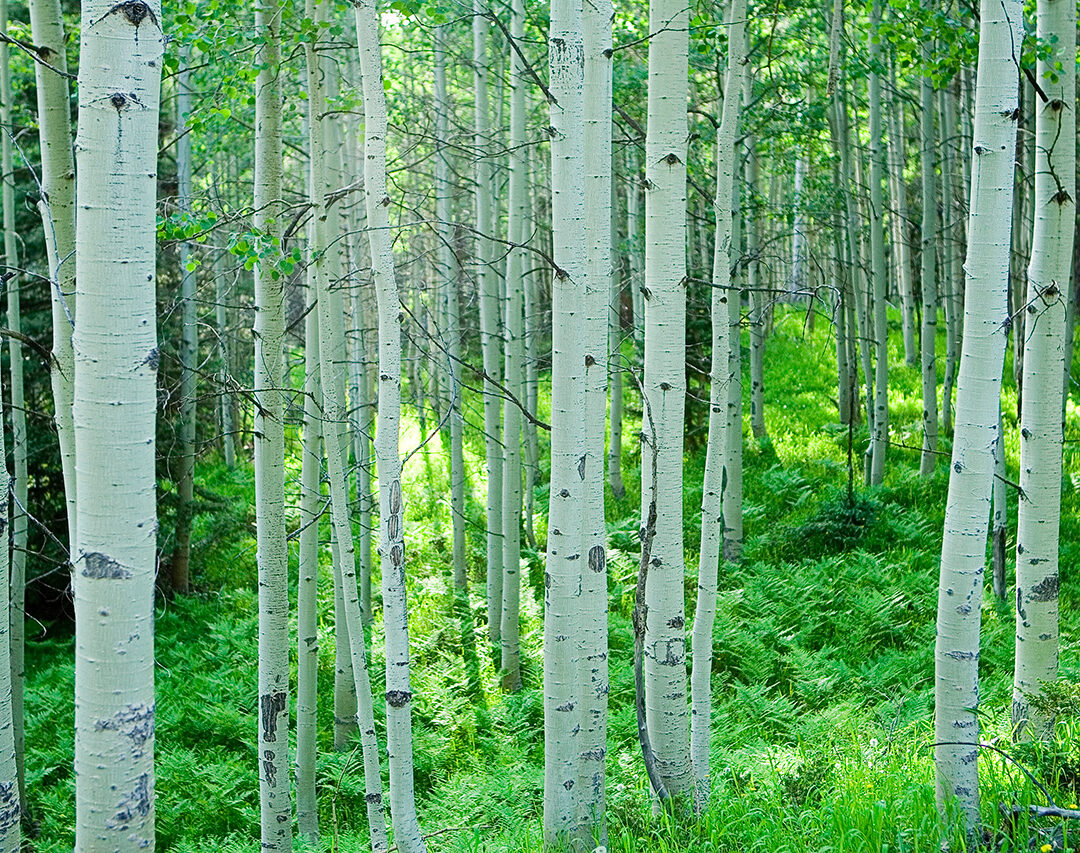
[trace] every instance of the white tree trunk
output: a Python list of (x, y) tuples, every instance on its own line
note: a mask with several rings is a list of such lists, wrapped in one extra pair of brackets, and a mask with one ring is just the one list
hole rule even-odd
[(660, 780), (671, 795), (687, 793), (691, 786), (687, 697), (682, 492), (684, 406), (685, 402), (686, 204), (688, 11), (686, 5), (675, 0), (654, 0), (650, 3), (647, 131), (645, 161), (646, 194), (645, 217), (645, 322), (644, 409), (642, 431), (642, 515), (644, 528), (652, 506), (657, 518), (645, 593), (647, 609), (644, 644), (644, 674), (647, 726)]
[(486, 503), (487, 541), (487, 609), (489, 642), (497, 648), (500, 643), (503, 566), (502, 515), (503, 511), (502, 490), (501, 393), (496, 384), (501, 382), (502, 365), (500, 307), (500, 283), (494, 255), (492, 201), (494, 197), (493, 168), (489, 120), (488, 69), (487, 43), (490, 27), (484, 0), (475, 0), (473, 23), (473, 59), (475, 106), (476, 206), (476, 273), (478, 282), (483, 368), (490, 381), (484, 381), (484, 421), (487, 480)]
[[(921, 268), (920, 272), (922, 305), (920, 349), (923, 411), (922, 417), (923, 435), (920, 474), (927, 477), (934, 471), (937, 461), (938, 425), (937, 398), (936, 341), (938, 315), (935, 247), (937, 219), (936, 212), (937, 198), (934, 165), (934, 101), (931, 79), (924, 75), (920, 80), (920, 123), (922, 198), (921, 250)], [(928, 62), (930, 54), (929, 42), (922, 45), (923, 62)]]
[(215, 290), (215, 321), (218, 340), (218, 355), (220, 366), (218, 376), (220, 416), (223, 446), (223, 460), (228, 468), (235, 468), (235, 428), (233, 394), (229, 386), (231, 374), (231, 353), (229, 323), (228, 299), (229, 289), (226, 284), (224, 265), (226, 250), (222, 247), (216, 256), (214, 268)]
[[(13, 736), (20, 802), (25, 802), (23, 696), (25, 629), (25, 584), (26, 576), (28, 487), (26, 413), (24, 388), (22, 343), (15, 335), (21, 334), (21, 284), (23, 277), (17, 274), (19, 267), (15, 213), (13, 154), (12, 94), (7, 43), (0, 45), (0, 124), (3, 128), (2, 144), (4, 252), (10, 278), (6, 282), (8, 329), (15, 334), (8, 339), (10, 370), (10, 392), (14, 480), (12, 484), (10, 586), (4, 600), (9, 612), (6, 617), (0, 612), (0, 618), (9, 630), (9, 666), (2, 671), (11, 678), (10, 685), (0, 693), (0, 703), (10, 690)], [(0, 32), (7, 33), (7, 3), (0, 1)], [(0, 726), (8, 715), (0, 712)]]
[(378, 310), (378, 407), (375, 450), (379, 488), (379, 531), (385, 636), (387, 746), (389, 754), (391, 814), (397, 848), (405, 853), (422, 853), (426, 849), (416, 815), (413, 781), (410, 674), (405, 576), (404, 515), (399, 446), (401, 363), (401, 308), (397, 286), (388, 213), (389, 199), (386, 186), (386, 138), (387, 118), (379, 38), (379, 24), (374, 0), (363, 0), (354, 7), (363, 91), (365, 123), (365, 148), (364, 193)]
[(545, 850), (584, 850), (592, 836), (580, 825), (581, 805), (586, 795), (579, 784), (581, 760), (576, 738), (582, 723), (581, 607), (587, 560), (581, 552), (584, 528), (583, 509), (588, 491), (583, 472), (587, 450), (584, 435), (585, 373), (585, 298), (584, 111), (584, 63), (582, 0), (552, 0), (549, 37), (551, 161), (553, 259), (557, 266), (552, 286), (552, 341), (551, 462), (545, 590), (543, 656), (545, 773), (543, 822)]
[(913, 367), (918, 364), (918, 353), (916, 345), (915, 310), (908, 230), (907, 186), (905, 176), (906, 148), (904, 102), (900, 97), (896, 84), (895, 59), (890, 64), (889, 72), (892, 95), (890, 99), (888, 149), (890, 164), (890, 181), (893, 204), (893, 257), (900, 299), (902, 336), (906, 364)]
[(718, 565), (725, 533), (726, 465), (727, 432), (733, 427), (728, 418), (730, 382), (729, 352), (733, 345), (730, 314), (738, 314), (738, 291), (732, 289), (731, 255), (733, 183), (740, 104), (745, 74), (744, 56), (746, 0), (734, 0), (729, 6), (727, 22), (728, 54), (716, 153), (717, 187), (714, 203), (715, 231), (711, 307), (712, 335), (709, 430), (704, 475), (697, 599), (694, 618), (692, 651), (690, 748), (694, 779), (694, 808), (699, 813), (706, 809), (711, 789), (710, 766), (712, 636), (715, 619)]
[(884, 239), (884, 201), (882, 187), (885, 171), (883, 137), (881, 79), (877, 69), (881, 64), (881, 54), (879, 30), (881, 17), (881, 0), (873, 0), (871, 14), (869, 41), (870, 67), (868, 77), (869, 125), (869, 195), (871, 263), (873, 286), (873, 322), (875, 354), (874, 413), (873, 423), (870, 485), (877, 485), (883, 482), (889, 437), (888, 428), (888, 333), (886, 305), (886, 274)]
[[(255, 355), (254, 378), (255, 416), (254, 432), (257, 554), (259, 601), (259, 722), (258, 751), (262, 845), (264, 850), (287, 851), (291, 849), (291, 812), (288, 751), (289, 709), (289, 659), (287, 550), (284, 509), (284, 360), (284, 293), (275, 251), (270, 253), (255, 267)], [(279, 14), (257, 6), (254, 26), (264, 39), (256, 56), (261, 68), (256, 81), (255, 192), (254, 228), (264, 239), (277, 240), (282, 225), (277, 219), (281, 207), (282, 149)]]
[(938, 601), (935, 664), (935, 758), (939, 806), (956, 799), (970, 836), (975, 834), (979, 816), (978, 759), (978, 672), (981, 602), (994, 464), (990, 450), (998, 439), (998, 409), (1008, 321), (1009, 231), (1011, 215), (1017, 100), (1017, 70), (1022, 34), (1022, 12), (1019, 0), (983, 0), (980, 9), (980, 31), (968, 243), (964, 336), (958, 379), (957, 414), (943, 537)]
[(629, 145), (626, 150), (626, 168), (627, 174), (625, 190), (628, 258), (631, 299), (633, 337), (638, 353), (642, 352), (644, 344), (644, 318), (645, 314), (643, 258), (640, 229), (641, 207), (641, 176), (636, 156)]
[(998, 438), (993, 448), (994, 460), (994, 481), (992, 495), (992, 522), (991, 526), (993, 587), (994, 596), (1004, 602), (1007, 595), (1006, 570), (1007, 523), (1007, 492), (1004, 425), (999, 405)]
[[(13, 715), (12, 672), (10, 651), (8, 567), (8, 547), (0, 547), (0, 853), (17, 853), (21, 848), (21, 819), (24, 799), (20, 791), (19, 771)], [(12, 484), (5, 464), (0, 466), (0, 494), (8, 495)], [(6, 533), (7, 500), (2, 503), (3, 514), (0, 523), (0, 534)], [(5, 458), (4, 440), (0, 429), (0, 460)], [(0, 56), (7, 52), (0, 47)], [(3, 56), (5, 68), (7, 57)]]
[[(766, 309), (767, 297), (762, 285), (760, 273), (760, 228), (757, 203), (759, 172), (756, 137), (748, 131), (744, 138), (746, 152), (745, 177), (752, 206), (744, 211), (746, 238), (746, 270), (750, 307), (750, 368), (751, 390), (750, 396), (751, 428), (754, 437), (760, 441), (768, 435), (764, 415), (764, 362), (766, 331)], [(750, 103), (752, 99), (753, 77), (748, 72), (744, 79), (743, 103)]]
[[(515, 246), (524, 241), (526, 235), (525, 220), (528, 208), (527, 167), (523, 154), (526, 138), (526, 108), (525, 95), (529, 80), (521, 57), (510, 48), (510, 109), (508, 242), (510, 246), (506, 261), (505, 385), (518, 400), (524, 399), (524, 329), (525, 251)], [(503, 434), (504, 455), (503, 468), (503, 558), (501, 625), (501, 665), (504, 689), (515, 692), (521, 688), (519, 620), (521, 544), (520, 540), (522, 503), (521, 412), (515, 404), (508, 401), (504, 407)], [(525, 12), (523, 0), (514, 0), (511, 10), (511, 36), (519, 45), (524, 38)]]
[[(1059, 581), (1058, 568), (1060, 501), (1062, 470), (1061, 377), (1064, 370), (1066, 304), (1072, 292), (1072, 267), (1075, 220), (1076, 74), (1076, 6), (1064, 0), (1040, 0), (1037, 7), (1037, 31), (1040, 42), (1053, 44), (1052, 56), (1039, 60), (1037, 74), (1050, 101), (1037, 104), (1035, 147), (1034, 229), (1027, 290), (1021, 430), (1020, 491), (1016, 560), (1016, 621), (1015, 670), (1012, 715), (1013, 731), (1023, 737), (1051, 740), (1054, 721), (1029, 700), (1042, 693), (1042, 684), (1057, 678), (1059, 619)], [(1055, 72), (1056, 62), (1067, 71)]]
[(72, 578), (76, 625), (75, 652), (75, 707), (76, 849), (88, 853), (124, 853), (154, 849), (154, 581), (156, 566), (155, 422), (158, 354), (155, 317), (155, 208), (160, 76), (164, 42), (160, 6), (138, 0), (121, 6), (90, 0), (83, 5), (79, 88), (77, 280), (80, 315), (74, 338), (75, 368), (74, 430), (78, 467), (77, 546)]
[(794, 219), (791, 248), (791, 268), (788, 283), (788, 291), (796, 298), (807, 287), (806, 266), (806, 244), (804, 203), (804, 184), (808, 171), (809, 161), (805, 151), (799, 151), (796, 155), (794, 174)]

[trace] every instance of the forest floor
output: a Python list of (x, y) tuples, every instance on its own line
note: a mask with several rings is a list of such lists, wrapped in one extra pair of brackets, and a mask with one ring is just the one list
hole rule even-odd
[[(637, 445), (628, 439), (623, 457), (628, 499), (608, 499), (611, 686), (608, 773), (609, 850), (613, 853), (684, 851), (937, 851), (945, 839), (935, 810), (932, 756), (933, 654), (937, 575), (947, 482), (947, 456), (928, 479), (918, 477), (918, 452), (898, 446), (890, 451), (885, 485), (865, 490), (857, 471), (853, 504), (847, 497), (847, 429), (837, 423), (834, 350), (825, 323), (804, 334), (801, 314), (779, 312), (766, 355), (766, 419), (772, 442), (747, 439), (745, 459), (746, 550), (741, 565), (721, 567), (713, 669), (713, 793), (710, 808), (702, 817), (653, 818), (636, 735), (630, 621), (637, 557)], [(437, 440), (412, 457), (406, 470), (416, 776), (421, 821), (432, 851), (540, 851), (542, 801), (541, 554), (526, 550), (522, 593), (525, 690), (504, 696), (489, 654), (482, 673), (482, 702), (469, 699), (449, 580), (450, 531), (444, 458)], [(200, 507), (193, 556), (194, 595), (157, 602), (157, 807), (159, 851), (258, 851), (258, 782), (256, 772), (256, 596), (251, 471), (206, 460), (198, 468)], [(1080, 561), (1080, 459), (1075, 444), (1066, 444), (1062, 516), (1061, 669), (1065, 681), (1057, 741), (1049, 747), (1010, 744), (1013, 611), (986, 591), (980, 668), (983, 738), (1003, 751), (983, 750), (981, 794), (988, 839), (1002, 851), (1062, 844), (1064, 829), (1047, 820), (1007, 829), (1000, 807), (1046, 802), (1034, 779), (1063, 807), (1080, 801), (1080, 582), (1072, 570)], [(27, 772), (36, 851), (70, 851), (73, 843), (73, 639), (68, 625), (30, 627), (27, 661)], [(327, 571), (319, 586), (321, 615), (318, 791), (324, 850), (363, 851), (367, 845), (359, 751), (332, 752), (332, 585)], [(688, 613), (693, 613), (704, 444), (704, 429), (688, 433), (685, 499)], [(921, 408), (918, 369), (894, 365), (890, 371), (891, 441), (918, 448)], [(477, 625), (483, 615), (482, 446), (470, 446), (469, 561)], [(1007, 379), (1006, 410), (1010, 479), (1017, 480), (1015, 389)], [(382, 680), (381, 626), (375, 619), (372, 683)], [(636, 395), (628, 387), (626, 436), (635, 436)], [(543, 538), (546, 489), (536, 489), (537, 535)], [(1080, 413), (1070, 407), (1068, 438), (1080, 435)], [(865, 426), (853, 433), (856, 463), (867, 439)], [(402, 447), (416, 447), (420, 427), (412, 421)], [(469, 399), (468, 421), (481, 422), (479, 400)], [(1016, 495), (1010, 494), (1010, 546), (1014, 540)]]

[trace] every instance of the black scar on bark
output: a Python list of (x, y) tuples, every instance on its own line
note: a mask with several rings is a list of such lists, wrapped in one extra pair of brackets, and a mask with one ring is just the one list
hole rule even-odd
[(678, 629), (684, 627), (685, 621), (682, 616), (677, 616), (669, 620), (668, 624), (670, 627)]
[(377, 806), (381, 807), (382, 803), (382, 795), (379, 793), (373, 793), (365, 795), (365, 800), (368, 804)]
[(155, 731), (155, 705), (136, 704), (127, 706), (106, 719), (97, 720), (94, 725), (95, 732), (112, 731), (131, 739), (133, 751), (136, 755), (141, 755), (147, 743), (153, 738)]
[(276, 767), (273, 762), (274, 754), (272, 750), (265, 750), (263, 764), (265, 777), (269, 786), (274, 787), (276, 780)]
[(586, 466), (586, 455), (582, 455), (578, 463), (577, 469), (581, 480), (585, 480)]
[(128, 22), (137, 28), (148, 18), (157, 26), (161, 28), (154, 13), (147, 3), (142, 0), (126, 0), (113, 6), (102, 18), (119, 11)]
[(21, 813), (17, 787), (14, 782), (2, 782), (0, 786), (0, 831), (7, 832), (19, 824)]
[(262, 727), (265, 733), (264, 742), (272, 743), (276, 741), (277, 717), (286, 709), (287, 698), (286, 693), (282, 691), (264, 694), (260, 698), (260, 702), (262, 722)]
[(606, 552), (603, 546), (599, 545), (595, 545), (589, 550), (588, 561), (589, 568), (594, 572), (599, 573), (605, 572), (606, 567)]
[(81, 574), (85, 577), (95, 579), (128, 579), (132, 576), (130, 571), (110, 557), (99, 552), (91, 552), (83, 555), (82, 559), (84, 564)]
[(1059, 594), (1059, 574), (1054, 574), (1048, 576), (1032, 588), (1030, 595), (1028, 597), (1029, 601), (1040, 602), (1045, 602), (1057, 599)]
[(117, 111), (123, 109), (127, 103), (127, 97), (123, 93), (117, 92), (110, 97), (110, 102)]
[(108, 828), (122, 830), (127, 828), (134, 819), (148, 817), (152, 807), (152, 800), (149, 774), (141, 774), (138, 779), (133, 790), (125, 795), (118, 805), (116, 814), (107, 823)]
[(408, 704), (411, 699), (411, 692), (399, 690), (391, 690), (386, 692), (385, 697), (387, 703), (394, 708), (401, 708)]
[(400, 544), (396, 544), (391, 547), (390, 554), (390, 559), (393, 566), (397, 568), (401, 567), (403, 563), (403, 550)]

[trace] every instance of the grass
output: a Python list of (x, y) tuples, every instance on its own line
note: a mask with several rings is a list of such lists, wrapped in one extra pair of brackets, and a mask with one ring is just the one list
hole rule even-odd
[[(636, 739), (629, 618), (636, 570), (637, 451), (628, 441), (623, 455), (628, 498), (608, 498), (611, 677), (608, 779), (609, 851), (928, 851), (946, 843), (963, 850), (963, 839), (943, 829), (934, 805), (931, 716), (936, 582), (947, 479), (945, 461), (929, 479), (917, 476), (918, 453), (898, 446), (891, 448), (885, 484), (847, 501), (847, 431), (836, 423), (832, 352), (824, 324), (804, 338), (799, 316), (779, 313), (766, 356), (766, 442), (747, 441), (745, 460), (746, 551), (741, 565), (722, 567), (713, 664), (713, 794), (708, 812), (696, 818), (653, 817)], [(489, 654), (484, 654), (482, 702), (469, 701), (452, 607), (447, 474), (437, 441), (412, 457), (405, 471), (414, 677), (416, 777), (421, 819), (433, 851), (534, 851), (542, 848), (541, 555), (527, 550), (522, 628), (525, 690), (502, 696)], [(258, 790), (255, 749), (256, 602), (248, 468), (230, 471), (208, 458), (197, 472), (205, 511), (196, 519), (193, 596), (157, 603), (158, 849), (176, 852), (258, 850)], [(1057, 741), (1051, 746), (1011, 746), (1009, 736), (1013, 635), (1012, 612), (986, 592), (981, 664), (983, 734), (1015, 760), (987, 750), (982, 758), (982, 803), (988, 838), (1004, 852), (1067, 842), (1063, 829), (1022, 819), (1008, 832), (998, 805), (1040, 803), (1044, 799), (1021, 765), (1064, 806), (1080, 800), (1080, 698), (1064, 689)], [(64, 625), (33, 633), (28, 648), (27, 765), (37, 852), (69, 851), (73, 845), (72, 638)], [(358, 752), (332, 753), (332, 590), (328, 573), (320, 582), (319, 797), (324, 849), (363, 850), (367, 842)], [(481, 625), (484, 548), (482, 446), (476, 439), (467, 449), (470, 578), (474, 616)], [(891, 372), (892, 441), (918, 445), (919, 379), (916, 371), (900, 366)], [(1080, 560), (1080, 472), (1075, 445), (1066, 445), (1061, 557), (1065, 568)], [(703, 451), (686, 456), (685, 495), (688, 609), (693, 607)], [(1080, 680), (1076, 607), (1080, 584), (1066, 571), (1062, 583), (1061, 670), (1068, 683)], [(380, 684), (384, 664), (378, 621), (374, 630), (372, 679)], [(628, 387), (626, 436), (635, 435), (633, 390)], [(1016, 470), (1015, 424), (1007, 409), (1011, 469)], [(417, 446), (418, 425), (409, 420), (402, 446)], [(469, 399), (468, 420), (475, 426), (481, 419), (477, 400)], [(865, 427), (855, 433), (856, 466), (866, 439)], [(547, 499), (542, 486), (535, 497), (539, 513)], [(1070, 434), (1080, 416), (1070, 408)]]

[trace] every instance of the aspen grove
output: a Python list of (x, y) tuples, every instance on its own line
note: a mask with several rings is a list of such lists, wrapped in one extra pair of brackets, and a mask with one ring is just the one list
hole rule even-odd
[(1077, 8), (1074, 0), (773, 0), (254, 0), (0, 0), (0, 215), (3, 225), (0, 378), (0, 852), (277, 851), (665, 853), (669, 851), (1066, 851), (1080, 842), (1080, 402), (1074, 378), (1077, 307)]

